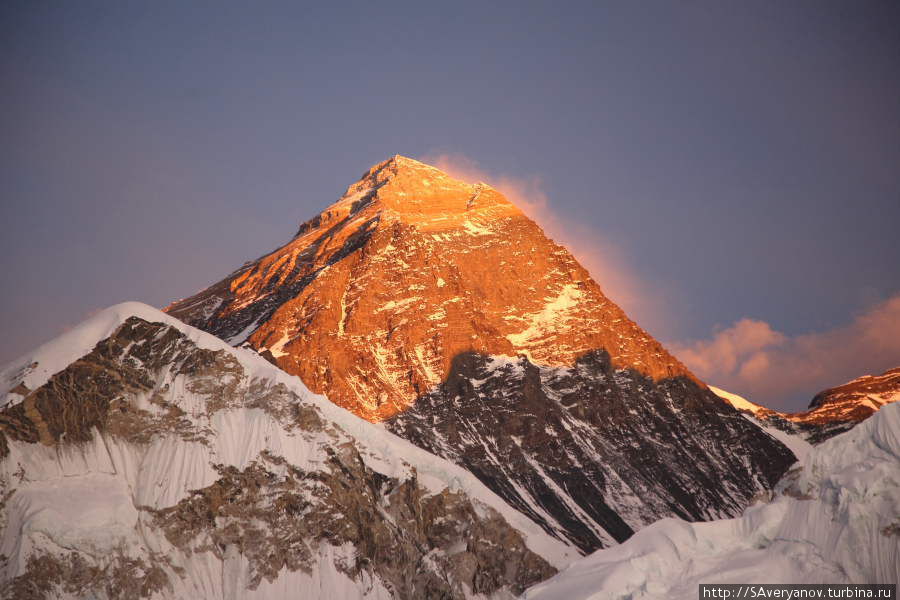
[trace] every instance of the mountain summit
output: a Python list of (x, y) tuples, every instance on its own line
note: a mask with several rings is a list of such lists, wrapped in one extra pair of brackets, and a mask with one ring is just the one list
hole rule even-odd
[(684, 366), (613, 304), (567, 250), (546, 237), (540, 228), (496, 190), (483, 183), (467, 184), (419, 161), (398, 155), (369, 169), (336, 203), (303, 224), (291, 242), (247, 265), (206, 290), (168, 306), (167, 313), (237, 344), (247, 344), (288, 372), (299, 375), (310, 388), (371, 421), (383, 420), (405, 410), (421, 395), (446, 379), (454, 358), (468, 352), (514, 357), (524, 356), (538, 365), (573, 366), (577, 358), (595, 349), (606, 349), (615, 368), (630, 368), (655, 379), (677, 376), (693, 377)]
[(673, 514), (690, 521), (737, 515), (754, 495), (771, 487), (794, 460), (793, 453), (720, 399), (615, 305), (565, 248), (548, 239), (537, 225), (498, 192), (485, 184), (463, 182), (420, 162), (397, 155), (371, 168), (335, 203), (304, 224), (289, 243), (244, 266), (210, 288), (166, 308), (169, 314), (232, 343), (249, 347), (339, 405), (468, 470), (512, 506), (556, 538), (585, 552), (624, 540), (643, 525)]
[(373, 208), (388, 224), (399, 221), (425, 231), (438, 232), (462, 227), (471, 231), (473, 226), (467, 222), (476, 224), (494, 221), (507, 216), (521, 216), (522, 212), (487, 184), (481, 182), (470, 184), (454, 179), (436, 168), (407, 157), (397, 155), (372, 167), (358, 182), (350, 186), (342, 199), (327, 210), (341, 217), (359, 210), (369, 203), (373, 203)]

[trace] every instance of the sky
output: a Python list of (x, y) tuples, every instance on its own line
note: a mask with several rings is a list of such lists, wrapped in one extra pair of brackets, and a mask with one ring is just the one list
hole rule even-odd
[(569, 246), (613, 299), (708, 382), (777, 409), (801, 410), (820, 389), (900, 364), (900, 5), (895, 2), (456, 2), (452, 3), (102, 2), (55, 3), (11, 0), (0, 5), (0, 224), (0, 259), (4, 274), (0, 306), (0, 363), (13, 359), (109, 304), (136, 299), (159, 307), (191, 294), (290, 239), (299, 224), (336, 200), (369, 166), (397, 153), (436, 163), (453, 172), (478, 174), (519, 200), (553, 238)]

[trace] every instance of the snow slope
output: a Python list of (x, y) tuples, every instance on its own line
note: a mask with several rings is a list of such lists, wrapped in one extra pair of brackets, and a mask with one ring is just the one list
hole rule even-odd
[(676, 519), (664, 519), (642, 530), (622, 545), (599, 551), (578, 561), (551, 579), (530, 588), (522, 597), (531, 600), (696, 598), (699, 583), (897, 583), (900, 578), (900, 405), (889, 405), (853, 429), (813, 448), (795, 469), (781, 480), (771, 501), (749, 507), (740, 518), (703, 523), (689, 523)]
[(746, 418), (758, 426), (768, 434), (786, 446), (795, 456), (798, 460), (802, 461), (814, 446), (800, 435), (795, 433), (790, 433), (771, 425), (771, 423), (763, 419), (758, 419), (746, 414)]
[[(296, 378), (271, 365), (254, 352), (235, 347), (146, 305), (132, 302), (116, 305), (0, 370), (4, 392), (24, 384), (26, 393), (7, 393), (0, 431), (7, 447), (0, 462), (0, 555), (0, 585), (26, 573), (41, 574), (35, 556), (80, 557), (70, 570), (98, 569), (107, 575), (116, 564), (132, 564), (146, 578), (150, 566), (162, 569), (156, 575), (170, 582), (146, 597), (291, 598), (304, 588), (314, 597), (385, 598), (390, 594), (378, 578), (367, 579), (364, 571), (352, 580), (341, 566), (355, 561), (354, 548), (323, 543), (311, 550), (319, 555), (311, 569), (285, 570), (276, 577), (257, 578), (250, 591), (247, 586), (248, 557), (227, 545), (224, 550), (176, 547), (156, 524), (161, 518), (222, 479), (224, 471), (246, 474), (262, 463), (275, 474), (321, 473), (350, 447), (364, 467), (396, 482), (411, 482), (435, 495), (462, 494), (482, 513), (491, 508), (523, 535), (527, 548), (558, 569), (567, 565), (578, 553), (543, 532), (537, 525), (501, 500), (468, 471), (432, 455), (312, 393)], [(169, 429), (135, 430), (125, 435), (92, 429), (86, 442), (65, 442), (66, 431), (54, 440), (46, 430), (39, 441), (28, 439), (19, 403), (40, 431), (34, 397), (26, 392), (36, 390), (104, 342), (135, 316), (144, 325), (162, 323), (153, 339), (125, 340), (122, 363), (146, 376), (145, 388), (127, 388), (124, 415), (139, 414), (156, 428), (170, 413), (180, 416)], [(175, 366), (180, 359), (186, 366), (142, 367), (139, 345), (164, 342), (172, 337), (182, 340), (165, 347)], [(298, 429), (295, 420), (281, 416), (298, 405), (326, 424), (322, 429)], [(207, 365), (198, 358), (213, 356), (227, 370), (203, 373)], [(213, 352), (197, 355), (197, 348)], [(147, 360), (159, 359), (156, 351)]]
[[(54, 374), (60, 371), (80, 357), (86, 354), (101, 340), (106, 338), (130, 316), (171, 324), (177, 322), (163, 314), (164, 320), (157, 318), (159, 311), (147, 305), (136, 302), (124, 302), (98, 312), (81, 323), (45, 344), (0, 368), (0, 408), (21, 401), (25, 394), (10, 391), (23, 384), (28, 390), (34, 390), (41, 386)], [(192, 338), (202, 347), (217, 349), (223, 347), (223, 343), (210, 336), (196, 336)]]
[(759, 405), (749, 401), (741, 396), (716, 387), (709, 384), (709, 389), (718, 396), (726, 400), (738, 410), (750, 412), (756, 415), (762, 411), (768, 410)]

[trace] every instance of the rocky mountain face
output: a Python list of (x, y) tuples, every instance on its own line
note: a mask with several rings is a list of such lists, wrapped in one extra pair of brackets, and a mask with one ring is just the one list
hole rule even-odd
[(592, 600), (602, 598), (630, 598), (636, 600), (696, 599), (700, 583), (735, 584), (900, 584), (900, 434), (900, 404), (884, 407), (863, 423), (812, 448), (805, 458), (787, 473), (769, 496), (761, 497), (738, 518), (705, 523), (687, 523), (678, 519), (664, 519), (642, 530), (622, 545), (599, 551), (575, 562), (555, 577), (534, 586), (522, 596), (528, 600)]
[(808, 422), (818, 421), (824, 423), (841, 421), (858, 423), (868, 418), (885, 405), (900, 400), (900, 367), (886, 371), (880, 375), (866, 375), (834, 388), (825, 390), (817, 394), (810, 403), (808, 411), (799, 414), (805, 415), (804, 420)]
[(817, 394), (810, 403), (808, 410), (796, 413), (783, 413), (750, 402), (739, 396), (715, 388), (711, 388), (734, 407), (753, 416), (763, 422), (789, 433), (795, 434), (815, 444), (848, 430), (871, 416), (884, 405), (900, 400), (900, 368), (893, 368), (880, 375), (866, 375), (836, 387), (825, 390)]
[(586, 552), (626, 538), (636, 529), (662, 516), (676, 515), (693, 520), (738, 514), (751, 497), (771, 486), (795, 459), (789, 450), (720, 401), (678, 361), (612, 303), (566, 249), (549, 240), (535, 223), (489, 185), (463, 183), (413, 159), (397, 156), (371, 168), (339, 201), (303, 225), (290, 243), (242, 267), (214, 286), (168, 307), (167, 313), (235, 344), (249, 347), (338, 404), (469, 470), (504, 499), (556, 537)]
[(541, 367), (522, 357), (512, 360), (473, 353), (459, 357), (447, 381), (417, 400), (413, 407), (387, 421), (388, 429), (426, 449), (466, 467), (510, 503), (554, 535), (586, 552), (626, 540), (635, 530), (672, 514), (694, 522), (739, 514), (752, 495), (771, 487), (794, 460), (792, 453), (686, 376), (658, 381), (631, 369), (615, 369), (606, 351), (596, 351), (580, 357), (572, 367)]
[(412, 445), (310, 393), (297, 378), (280, 371), (254, 353), (227, 344), (144, 305), (132, 303), (111, 308), (0, 372), (0, 594), (9, 599), (78, 598), (132, 599), (137, 598), (296, 598), (299, 589), (319, 598), (511, 598), (567, 563), (575, 554), (504, 503), (467, 472)]
[(371, 421), (383, 420), (407, 409), (418, 397), (446, 379), (455, 357), (468, 351), (487, 355), (526, 356), (535, 363), (570, 367), (578, 357), (594, 349), (606, 349), (617, 368), (632, 368), (656, 379), (690, 375), (687, 369), (613, 304), (567, 250), (548, 239), (537, 225), (495, 190), (483, 184), (466, 184), (416, 160), (397, 156), (373, 167), (336, 203), (302, 226), (290, 243), (245, 266), (210, 288), (166, 308), (167, 313), (235, 344), (245, 344), (262, 353), (287, 372), (299, 375), (315, 392)]

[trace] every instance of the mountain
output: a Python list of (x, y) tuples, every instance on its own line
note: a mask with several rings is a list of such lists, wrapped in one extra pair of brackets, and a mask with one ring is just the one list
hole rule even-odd
[(232, 273), (224, 280), (190, 298), (173, 303), (165, 312), (237, 345), (246, 343), (286, 371), (299, 375), (312, 390), (367, 419), (378, 422), (406, 410), (418, 397), (446, 379), (455, 357), (470, 351), (486, 355), (525, 356), (535, 363), (568, 367), (589, 350), (606, 349), (616, 368), (633, 368), (651, 378), (693, 377), (683, 365), (624, 315), (566, 250), (545, 237), (539, 227), (499, 193), (483, 183), (469, 184), (453, 179), (432, 167), (400, 155), (372, 167), (340, 200), (303, 225), (288, 244)]
[(216, 284), (165, 309), (171, 315), (235, 344), (251, 348), (335, 403), (468, 470), (510, 504), (559, 539), (586, 552), (627, 539), (637, 529), (667, 515), (695, 521), (737, 515), (752, 497), (772, 486), (796, 458), (786, 447), (720, 400), (661, 345), (622, 313), (566, 249), (546, 237), (538, 226), (498, 192), (484, 183), (465, 183), (419, 161), (396, 156), (369, 169), (335, 204), (302, 225), (289, 243), (244, 266)]
[(314, 598), (510, 598), (568, 563), (576, 554), (510, 507), (466, 471), (420, 449), (330, 403), (253, 352), (235, 347), (147, 306), (131, 302), (112, 307), (0, 371), (0, 595), (19, 600), (51, 598), (161, 599)]
[(797, 435), (813, 443), (818, 443), (846, 431), (868, 418), (885, 405), (900, 400), (900, 368), (893, 368), (880, 375), (865, 375), (839, 386), (822, 391), (813, 398), (807, 411), (792, 413), (779, 412), (750, 402), (739, 396), (711, 386), (711, 390), (739, 410), (752, 415), (758, 420), (786, 432)]
[[(847, 423), (849, 427), (868, 418), (885, 405), (900, 400), (900, 367), (886, 371), (880, 375), (865, 375), (839, 386), (825, 390), (817, 394), (810, 403), (808, 411), (801, 413), (803, 422), (827, 424)], [(800, 415), (792, 415), (795, 420)]]
[(900, 405), (887, 406), (856, 428), (819, 444), (777, 484), (773, 497), (749, 507), (740, 518), (704, 523), (688, 523), (670, 518), (647, 527), (620, 546), (599, 551), (572, 564), (557, 576), (526, 591), (524, 600), (582, 600), (607, 598), (662, 599), (696, 598), (699, 583), (782, 584), (825, 583), (864, 583), (897, 584), (900, 580), (900, 424)]

